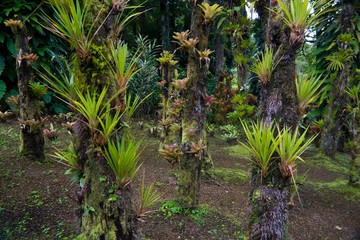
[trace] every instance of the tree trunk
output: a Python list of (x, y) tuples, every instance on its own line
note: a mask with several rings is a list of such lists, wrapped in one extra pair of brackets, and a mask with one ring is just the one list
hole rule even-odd
[[(298, 107), (298, 100), (296, 95), (295, 76), (295, 69), (296, 49), (291, 46), (289, 40), (290, 34), (290, 30), (283, 22), (281, 18), (271, 15), (268, 9), (272, 7), (269, 1), (265, 0), (260, 0), (255, 5), (256, 9), (260, 17), (263, 28), (265, 32), (265, 41), (268, 46), (272, 48), (274, 52), (278, 51), (277, 60), (282, 57), (279, 63), (273, 73), (270, 82), (265, 85), (261, 83), (260, 104), (259, 102), (260, 118), (269, 126), (274, 120), (281, 128), (286, 125), (295, 129), (299, 122)], [(272, 170), (270, 170), (266, 179), (263, 179), (258, 172), (254, 170), (252, 175), (250, 195), (251, 216), (249, 224), (250, 234), (250, 239), (254, 240), (277, 239), (283, 239), (285, 238), (290, 196), (288, 188), (290, 179), (283, 179), (279, 171), (278, 164), (280, 160), (275, 160), (272, 164)]]
[(220, 75), (224, 73), (224, 50), (223, 35), (220, 31), (222, 30), (220, 29), (219, 28), (219, 32), (216, 37), (216, 43), (215, 48), (216, 57), (215, 62), (216, 60), (215, 67), (216, 85), (217, 86), (219, 85), (220, 81)]
[[(184, 93), (185, 102), (182, 120), (182, 144), (181, 149), (183, 153), (183, 157), (178, 166), (177, 173), (177, 183), (175, 195), (175, 201), (183, 207), (188, 208), (193, 208), (198, 206), (198, 200), (199, 196), (201, 167), (211, 168), (212, 163), (208, 150), (203, 148), (206, 144), (206, 137), (205, 126), (206, 116), (205, 111), (207, 107), (205, 103), (206, 93), (206, 77), (208, 68), (205, 60), (201, 60), (195, 49), (189, 51), (187, 75), (188, 79)], [(207, 48), (208, 38), (208, 28), (204, 23), (201, 13), (201, 9), (197, 6), (204, 1), (200, 0), (192, 9), (191, 30), (191, 38), (198, 38), (199, 42), (196, 49), (203, 51)], [(194, 144), (201, 146), (199, 151), (194, 151)]]
[[(337, 76), (333, 78), (331, 86), (332, 87), (328, 104), (328, 108), (324, 119), (324, 123), (326, 127), (323, 132), (321, 146), (325, 155), (334, 158), (337, 150), (342, 150), (340, 146), (344, 146), (342, 137), (344, 124), (347, 113), (346, 108), (347, 102), (345, 90), (348, 86), (350, 73), (351, 61), (344, 62), (344, 69), (338, 72)], [(342, 0), (341, 21), (341, 32), (344, 34), (348, 33), (352, 33), (351, 17), (354, 13), (352, 1), (348, 1)], [(338, 47), (346, 50), (349, 46), (349, 44), (342, 44)]]
[[(175, 92), (171, 83), (173, 82), (175, 75), (175, 67), (169, 61), (173, 59), (168, 59), (170, 60), (161, 64), (162, 82), (163, 80), (162, 93), (162, 120), (161, 125), (163, 126), (160, 139), (161, 139), (159, 148), (161, 149), (165, 145), (171, 145), (175, 144), (179, 145), (181, 142), (181, 131), (180, 127), (176, 128), (175, 126), (180, 126), (181, 122), (179, 121), (180, 115), (179, 107), (174, 106), (175, 99), (179, 98), (180, 93)], [(164, 55), (169, 54), (164, 52)]]
[[(130, 184), (121, 189), (115, 189), (115, 177), (113, 172), (104, 158), (97, 148), (104, 148), (96, 145), (97, 132), (94, 133), (89, 130), (88, 126), (83, 123), (86, 121), (82, 116), (79, 116), (74, 129), (75, 143), (77, 147), (77, 155), (84, 168), (83, 172), (84, 176), (83, 184), (80, 191), (77, 195), (81, 206), (78, 212), (80, 234), (79, 239), (129, 240), (138, 239), (139, 237), (134, 223), (135, 213), (132, 201), (132, 193)], [(103, 61), (103, 57), (107, 58), (107, 62), (111, 63), (113, 62), (109, 48), (109, 44), (115, 44), (117, 36), (114, 36), (111, 30), (112, 22), (107, 22), (106, 27), (102, 26), (95, 38), (92, 44), (91, 61), (87, 62), (82, 62), (80, 66), (81, 75), (85, 77), (85, 83), (93, 89), (100, 91), (105, 87), (108, 87), (108, 96), (112, 96), (117, 91), (111, 78), (113, 76), (108, 66), (101, 66)], [(93, 0), (91, 10), (94, 17), (89, 19), (94, 19), (99, 14), (98, 9), (106, 9), (110, 10), (110, 5), (103, 1), (97, 0)], [(124, 110), (125, 105), (124, 100), (124, 94), (120, 94), (113, 105), (117, 104), (118, 109)], [(98, 19), (104, 19), (110, 11), (101, 11)], [(116, 134), (120, 142), (121, 140), (123, 131)], [(103, 21), (98, 21), (93, 29), (97, 29)]]
[(28, 43), (28, 37), (24, 20), (22, 17), (18, 17), (19, 24), (11, 27), (15, 37), (16, 43), (15, 47), (17, 52), (16, 60), (19, 94), (20, 118), (20, 129), (21, 127), (20, 136), (20, 154), (26, 158), (36, 161), (43, 161), (45, 158), (44, 151), (44, 147), (43, 124), (41, 119), (39, 101), (35, 96), (33, 96), (29, 87), (29, 83), (33, 80), (33, 64), (36, 60), (37, 56), (31, 53)]
[[(236, 7), (240, 7), (240, 11), (234, 11), (234, 12), (230, 19), (231, 23), (235, 26), (237, 26), (237, 28), (233, 30), (230, 34), (231, 41), (234, 45), (233, 49), (233, 53), (234, 57), (241, 56), (245, 59), (248, 57), (248, 48), (250, 47), (249, 43), (250, 35), (250, 25), (246, 24), (247, 23), (242, 22), (242, 17), (247, 17), (247, 14), (244, 3), (244, 0), (233, 0), (229, 2), (229, 8), (233, 9)], [(247, 82), (247, 78), (248, 64), (247, 62), (236, 62), (237, 74), (237, 78), (238, 86), (239, 90), (245, 87)]]
[(163, 51), (168, 49), (169, 45), (169, 37), (167, 24), (168, 20), (167, 15), (167, 0), (160, 0), (159, 2), (160, 6), (161, 18), (161, 27), (162, 43)]

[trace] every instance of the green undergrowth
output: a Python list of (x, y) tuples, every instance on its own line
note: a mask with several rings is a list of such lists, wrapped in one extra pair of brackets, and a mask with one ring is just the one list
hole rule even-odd
[(351, 156), (345, 153), (340, 153), (338, 152), (335, 159), (332, 159), (326, 156), (317, 149), (313, 147), (312, 147), (307, 150), (305, 157), (304, 158), (304, 159), (307, 165), (311, 166), (315, 166), (318, 168), (324, 168), (329, 171), (349, 176), (350, 172), (350, 170), (349, 172), (351, 160)]
[(243, 145), (241, 144), (237, 144), (239, 145), (229, 146), (224, 148), (224, 149), (230, 156), (242, 158), (251, 158), (251, 154), (249, 150)]
[(340, 179), (336, 179), (335, 181), (329, 182), (322, 182), (316, 181), (318, 182), (310, 181), (305, 182), (316, 189), (317, 191), (326, 190), (330, 191), (335, 192), (344, 197), (346, 200), (351, 201), (356, 201), (360, 202), (360, 190), (358, 187), (349, 185), (348, 180)]
[(223, 183), (230, 184), (228, 183), (233, 182), (235, 183), (238, 181), (248, 182), (249, 180), (249, 173), (241, 169), (223, 168), (215, 168), (215, 174), (216, 178), (219, 178), (223, 180), (225, 182)]

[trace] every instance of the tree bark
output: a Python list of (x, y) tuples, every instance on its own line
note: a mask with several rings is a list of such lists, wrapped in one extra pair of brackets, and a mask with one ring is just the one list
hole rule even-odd
[[(281, 57), (280, 61), (273, 73), (270, 82), (265, 85), (261, 83), (260, 101), (259, 105), (260, 117), (265, 124), (269, 126), (273, 122), (279, 124), (280, 128), (286, 125), (295, 129), (299, 122), (298, 107), (298, 100), (296, 95), (295, 76), (295, 69), (296, 49), (291, 46), (289, 40), (290, 34), (290, 30), (284, 23), (281, 18), (272, 15), (268, 9), (273, 7), (268, 0), (261, 0), (256, 2), (255, 6), (260, 18), (265, 33), (265, 41), (268, 46), (272, 48), (274, 52), (278, 52), (276, 61)], [(250, 213), (249, 231), (251, 240), (280, 239), (284, 239), (286, 232), (286, 224), (288, 216), (288, 212), (290, 196), (288, 188), (290, 179), (283, 179), (278, 168), (279, 160), (275, 160), (272, 164), (272, 168), (269, 173), (266, 179), (263, 179), (258, 171), (254, 170), (252, 174), (250, 197), (250, 204), (251, 208)]]
[[(193, 144), (198, 144), (206, 146), (206, 137), (205, 126), (206, 116), (205, 111), (207, 107), (205, 103), (206, 93), (206, 77), (208, 68), (206, 62), (200, 59), (198, 54), (195, 49), (189, 52), (187, 75), (188, 79), (184, 93), (185, 100), (182, 121), (182, 144), (181, 149), (183, 153), (183, 157), (178, 166), (177, 171), (177, 184), (175, 194), (175, 201), (183, 207), (188, 208), (193, 208), (198, 206), (201, 170), (202, 166), (205, 171), (213, 165), (207, 148), (195, 153), (191, 152), (193, 148)], [(191, 38), (198, 38), (199, 42), (196, 48), (200, 51), (204, 51), (207, 47), (208, 41), (208, 28), (204, 23), (199, 6), (203, 1), (199, 0), (192, 10), (191, 27)]]
[[(327, 127), (323, 129), (323, 134), (321, 140), (321, 147), (325, 155), (334, 158), (337, 150), (343, 150), (340, 146), (344, 146), (342, 137), (345, 119), (347, 115), (346, 107), (347, 103), (346, 95), (345, 90), (348, 86), (350, 73), (351, 61), (344, 62), (344, 69), (338, 72), (337, 76), (333, 78), (331, 85), (332, 87), (328, 104), (328, 108), (324, 119), (324, 123)], [(352, 33), (351, 18), (354, 12), (352, 1), (348, 1), (342, 0), (341, 20), (340, 22), (341, 26), (341, 30), (342, 34)], [(349, 46), (349, 44), (342, 44), (338, 47), (346, 50)]]
[(160, 6), (161, 18), (161, 25), (162, 43), (163, 51), (168, 49), (169, 45), (169, 33), (167, 25), (168, 21), (167, 12), (167, 0), (160, 0), (159, 2)]
[[(74, 128), (75, 144), (79, 161), (83, 164), (84, 168), (83, 172), (84, 178), (80, 191), (77, 195), (79, 201), (80, 207), (78, 211), (80, 239), (128, 240), (139, 239), (139, 235), (134, 222), (135, 214), (132, 199), (132, 193), (130, 184), (120, 189), (114, 190), (116, 177), (101, 153), (95, 147), (103, 149), (106, 146), (96, 146), (96, 133), (91, 132), (85, 123), (86, 121), (83, 116), (79, 116)], [(82, 62), (79, 68), (87, 86), (100, 91), (105, 87), (108, 87), (108, 97), (112, 96), (117, 91), (111, 78), (112, 74), (109, 68), (99, 65), (103, 61), (103, 57), (107, 58), (107, 62), (112, 63), (111, 54), (109, 51), (109, 45), (115, 43), (116, 37), (111, 30), (112, 22), (108, 22), (107, 24), (101, 27), (92, 44), (91, 61), (87, 62)], [(99, 19), (105, 19), (109, 12), (111, 7), (106, 2), (98, 0), (93, 0), (92, 5), (91, 12), (94, 17), (89, 19), (94, 19), (99, 14)], [(124, 94), (120, 94), (115, 103), (120, 110), (124, 110), (125, 105), (124, 98)], [(120, 142), (122, 140), (123, 130), (116, 134)], [(93, 29), (97, 29), (103, 21), (98, 21)], [(99, 13), (98, 11), (104, 9)]]
[(216, 37), (215, 54), (216, 52), (215, 67), (216, 85), (217, 86), (219, 85), (220, 81), (220, 75), (224, 73), (224, 50), (223, 35), (220, 29), (219, 28), (219, 32)]
[[(230, 18), (231, 23), (235, 26), (237, 26), (237, 29), (234, 29), (230, 34), (231, 41), (234, 45), (233, 49), (233, 53), (234, 57), (240, 55), (247, 59), (248, 55), (248, 48), (251, 47), (246, 45), (249, 45), (244, 43), (250, 40), (250, 26), (241, 22), (241, 17), (247, 17), (246, 8), (245, 10), (244, 0), (233, 0), (229, 2), (229, 7), (233, 9), (236, 7), (240, 7), (240, 11), (235, 11)], [(247, 77), (248, 65), (247, 61), (242, 63), (236, 63), (238, 88), (240, 89), (245, 87), (247, 82)]]
[[(34, 96), (33, 96), (29, 87), (29, 83), (33, 80), (33, 70), (32, 66), (36, 59), (35, 58), (31, 59), (31, 53), (28, 42), (28, 37), (24, 20), (21, 16), (17, 18), (21, 23), (11, 28), (15, 36), (15, 46), (17, 53), (16, 57), (17, 61), (16, 65), (18, 82), (19, 94), (20, 118), (21, 125), (20, 138), (20, 154), (28, 159), (36, 161), (42, 161), (45, 159), (44, 146), (43, 125), (40, 112), (39, 100)], [(36, 55), (32, 55), (34, 58)]]

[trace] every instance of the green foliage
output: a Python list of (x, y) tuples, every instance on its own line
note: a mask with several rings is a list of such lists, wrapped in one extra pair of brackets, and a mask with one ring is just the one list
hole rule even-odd
[[(292, 32), (290, 37), (291, 43), (302, 43), (303, 39), (305, 36), (305, 30), (310, 27), (318, 24), (319, 22), (318, 18), (322, 15), (332, 10), (329, 7), (333, 4), (334, 0), (327, 1), (325, 2), (317, 0), (313, 2), (314, 8), (312, 6), (309, 2), (309, 0), (291, 0), (289, 8), (286, 3), (278, 0), (281, 10), (284, 11), (285, 15), (280, 15), (283, 19), (286, 24), (288, 25)], [(314, 12), (312, 14), (313, 8)]]
[(344, 63), (348, 62), (351, 58), (351, 54), (348, 53), (350, 52), (345, 50), (341, 50), (337, 52), (336, 52), (331, 55), (326, 57), (325, 59), (328, 61), (327, 65), (327, 70), (332, 71), (339, 71), (344, 69)]
[(262, 176), (266, 178), (269, 172), (270, 167), (272, 163), (271, 162), (272, 157), (278, 146), (282, 138), (279, 136), (274, 137), (273, 133), (274, 133), (275, 128), (273, 127), (273, 123), (267, 126), (262, 122), (252, 123), (251, 128), (246, 124), (241, 121), (245, 134), (247, 138), (247, 145), (243, 144), (252, 154), (254, 158), (254, 163), (260, 168)]
[(216, 128), (216, 125), (214, 124), (210, 124), (206, 122), (206, 131), (211, 135), (209, 136), (214, 136)]
[(265, 48), (265, 52), (261, 53), (261, 57), (262, 58), (258, 57), (258, 62), (253, 65), (250, 69), (250, 71), (255, 73), (258, 77), (264, 86), (265, 85), (269, 82), (270, 82), (272, 73), (281, 59), (277, 61), (275, 61), (276, 56), (277, 58), (277, 53), (274, 54), (271, 47), (266, 46)]
[(50, 3), (57, 17), (56, 21), (44, 12), (41, 17), (44, 21), (46, 25), (41, 25), (46, 29), (58, 36), (69, 42), (72, 48), (76, 50), (76, 53), (79, 58), (85, 60), (89, 57), (90, 53), (90, 47), (94, 36), (95, 35), (91, 36), (92, 29), (97, 20), (93, 21), (92, 22), (89, 30), (86, 34), (85, 26), (87, 26), (88, 14), (90, 3), (86, 0), (84, 6), (81, 6), (79, 0), (73, 1), (50, 0)]
[(157, 192), (153, 190), (154, 183), (153, 183), (147, 188), (145, 188), (144, 183), (144, 179), (143, 179), (141, 187), (141, 196), (139, 205), (137, 210), (136, 213), (137, 218), (140, 218), (144, 216), (147, 212), (144, 211), (149, 207), (151, 207), (154, 203), (160, 199), (161, 195), (162, 194), (157, 194)]
[(120, 188), (120, 189), (124, 187), (131, 181), (142, 164), (138, 165), (139, 153), (138, 151), (142, 140), (135, 144), (134, 137), (127, 140), (127, 136), (123, 135), (121, 142), (119, 140), (115, 142), (111, 140), (106, 147), (104, 152), (102, 152), (106, 160), (110, 166), (114, 173), (116, 177), (116, 183)]
[(5, 67), (5, 58), (1, 56), (0, 57), (0, 75), (1, 75)]
[(121, 111), (117, 109), (114, 115), (110, 109), (110, 106), (108, 105), (105, 116), (102, 118), (98, 117), (100, 126), (101, 124), (101, 129), (100, 133), (104, 136), (107, 141), (122, 127), (123, 127), (123, 124), (118, 124), (120, 123), (122, 118), (125, 113), (125, 111), (121, 113)]
[(229, 125), (221, 126), (220, 125), (220, 130), (224, 132), (225, 133), (239, 132), (238, 131), (238, 130), (236, 126), (231, 124), (227, 124)]
[(29, 85), (29, 87), (32, 93), (35, 97), (39, 99), (43, 97), (47, 92), (47, 87), (39, 82), (30, 82)]
[(136, 111), (144, 114), (153, 113), (157, 109), (160, 101), (159, 95), (160, 91), (160, 87), (156, 83), (159, 81), (160, 77), (158, 74), (158, 64), (156, 61), (156, 57), (160, 51), (160, 47), (156, 45), (156, 41), (151, 41), (146, 37), (137, 36), (136, 41), (136, 48), (138, 49), (140, 57), (137, 62), (137, 69), (139, 70), (133, 77), (128, 86), (127, 93), (134, 97), (135, 96), (139, 96), (139, 98), (144, 100), (142, 105), (138, 107), (140, 108)]
[(59, 149), (56, 148), (56, 151), (54, 155), (50, 155), (50, 156), (55, 158), (58, 159), (59, 162), (65, 164), (72, 169), (77, 172), (79, 172), (83, 171), (83, 165), (79, 160), (77, 156), (77, 154), (72, 141), (70, 143), (65, 150)]
[(285, 126), (282, 130), (278, 129), (280, 133), (281, 137), (280, 136), (280, 141), (276, 149), (277, 152), (280, 158), (280, 163), (282, 166), (283, 171), (281, 171), (284, 178), (291, 176), (293, 177), (296, 165), (296, 160), (304, 161), (300, 156), (309, 146), (316, 137), (316, 135), (305, 141), (305, 137), (308, 130), (305, 131), (298, 137), (299, 134), (298, 127), (293, 131), (289, 128)]
[(202, 10), (203, 11), (202, 15), (205, 20), (205, 24), (208, 24), (213, 22), (215, 17), (216, 17), (222, 14), (223, 8), (223, 7), (217, 4), (216, 4), (210, 6), (207, 2), (204, 2), (200, 5), (198, 5)]
[(5, 85), (4, 81), (0, 80), (0, 100), (4, 97), (6, 90), (6, 83)]
[[(16, 55), (14, 36), (10, 28), (5, 26), (4, 22), (9, 19), (15, 19), (20, 16), (26, 19), (26, 27), (29, 38), (29, 45), (33, 53), (36, 53), (40, 58), (34, 63), (33, 67), (37, 69), (43, 66), (48, 69), (54, 70), (56, 64), (54, 60), (59, 54), (67, 54), (61, 39), (49, 34), (47, 36), (39, 24), (40, 18), (35, 14), (31, 14), (40, 4), (42, 9), (50, 15), (54, 14), (50, 10), (49, 6), (45, 4), (41, 5), (43, 1), (39, 0), (28, 1), (26, 0), (2, 0), (0, 3), (0, 78), (6, 85), (6, 92), (2, 99), (1, 103), (2, 107), (7, 97), (15, 94), (11, 93), (17, 89), (16, 62), (14, 58)], [(48, 103), (49, 111), (53, 111), (55, 106), (53, 100), (52, 103)]]
[(128, 62), (127, 61), (128, 52), (126, 44), (118, 43), (115, 49), (114, 45), (110, 45), (111, 54), (115, 64), (115, 70), (112, 66), (112, 64), (109, 64), (110, 67), (116, 79), (117, 91), (121, 91), (125, 89), (126, 88), (128, 83), (133, 76), (140, 70), (138, 68), (136, 71), (136, 63), (140, 57), (137, 52), (133, 55), (132, 59)]
[(320, 87), (324, 84), (324, 80), (319, 80), (323, 77), (320, 74), (317, 78), (314, 73), (310, 73), (306, 74), (298, 73), (297, 76), (295, 83), (296, 83), (297, 96), (299, 101), (299, 105), (300, 113), (304, 114), (306, 110), (311, 103), (315, 102), (321, 92), (322, 92), (323, 88)]
[(94, 91), (88, 91), (84, 94), (78, 90), (76, 91), (80, 100), (78, 101), (70, 99), (70, 104), (74, 107), (87, 119), (87, 123), (91, 131), (94, 132), (98, 129), (99, 119), (102, 119), (106, 113), (105, 114), (105, 110), (112, 100), (118, 96), (122, 92), (118, 92), (105, 102), (105, 96), (107, 92), (107, 87), (104, 87), (101, 92), (99, 96), (94, 89)]
[(40, 76), (44, 81), (44, 82), (48, 84), (53, 91), (65, 99), (66, 101), (70, 99), (75, 100), (79, 100), (78, 96), (77, 91), (81, 89), (81, 80), (79, 79), (77, 74), (73, 71), (73, 67), (69, 66), (66, 66), (66, 67), (63, 72), (62, 72), (58, 70), (58, 74), (60, 75), (60, 79), (54, 74), (47, 69), (43, 69), (46, 71), (46, 74), (42, 73), (43, 72), (38, 72)]

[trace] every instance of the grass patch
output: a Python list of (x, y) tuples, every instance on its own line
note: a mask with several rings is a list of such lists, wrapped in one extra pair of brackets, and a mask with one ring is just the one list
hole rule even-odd
[(221, 178), (227, 184), (231, 182), (235, 182), (239, 181), (248, 182), (249, 180), (250, 173), (240, 169), (222, 168), (215, 168), (215, 174), (217, 178)]
[(320, 190), (324, 189), (335, 192), (344, 197), (346, 200), (351, 201), (356, 201), (360, 202), (360, 190), (358, 187), (354, 186), (348, 185), (348, 180), (340, 179), (336, 179), (335, 181), (331, 182), (322, 182), (306, 181), (306, 183), (310, 185), (316, 189), (316, 190)]
[(241, 144), (237, 144), (239, 145), (229, 146), (224, 148), (225, 152), (229, 153), (230, 156), (236, 157), (247, 158), (251, 158), (251, 153), (246, 147)]
[(304, 157), (306, 164), (320, 168), (324, 168), (329, 171), (342, 174), (349, 176), (350, 172), (350, 168), (351, 158), (352, 157), (347, 154), (338, 152), (335, 159), (332, 159), (326, 156), (317, 149), (315, 148), (309, 148), (305, 154), (303, 154), (309, 157)]

